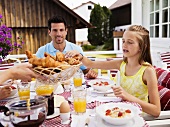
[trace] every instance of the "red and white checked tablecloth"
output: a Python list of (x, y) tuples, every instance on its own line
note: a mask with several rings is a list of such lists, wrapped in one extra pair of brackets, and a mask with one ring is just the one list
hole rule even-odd
[[(60, 116), (47, 120), (44, 120), (46, 121), (42, 124), (46, 126), (44, 127), (70, 127), (70, 124), (66, 125), (61, 124), (61, 120)], [(101, 105), (103, 102), (101, 102), (95, 101), (97, 102), (87, 103), (86, 108), (88, 109), (92, 109), (97, 106)], [(65, 98), (67, 101), (67, 98), (71, 96), (71, 93), (69, 92), (65, 92), (59, 95), (66, 97)], [(135, 106), (139, 107), (141, 109), (140, 105), (136, 103), (124, 101), (124, 102), (121, 103), (129, 103), (134, 105)], [(6, 104), (6, 102), (0, 101), (0, 106), (2, 106)], [(145, 125), (142, 127), (149, 127), (149, 126), (145, 121)], [(70, 104), (70, 107), (72, 111), (73, 109), (73, 104)], [(70, 119), (71, 121), (71, 118)]]

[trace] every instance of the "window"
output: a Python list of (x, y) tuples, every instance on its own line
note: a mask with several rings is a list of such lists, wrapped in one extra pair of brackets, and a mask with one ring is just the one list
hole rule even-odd
[(170, 0), (150, 0), (150, 36), (156, 38), (170, 38)]
[(92, 10), (92, 6), (88, 6), (88, 10)]

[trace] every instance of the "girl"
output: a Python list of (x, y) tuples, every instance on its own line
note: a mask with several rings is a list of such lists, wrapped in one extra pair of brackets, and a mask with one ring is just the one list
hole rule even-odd
[(150, 51), (150, 46), (149, 31), (143, 27), (138, 25), (132, 25), (124, 32), (123, 37), (123, 43), (122, 47), (123, 51), (123, 59), (121, 60), (103, 61), (91, 61), (87, 58), (83, 56), (76, 51), (73, 51), (67, 52), (66, 57), (72, 57), (76, 55), (80, 56), (79, 57), (79, 60), (86, 66), (90, 68), (105, 69), (116, 69), (120, 70), (121, 80), (120, 86), (116, 86), (112, 88), (114, 92), (114, 93), (117, 97), (121, 97), (123, 100), (128, 101), (135, 102), (141, 105), (143, 111), (157, 118), (160, 114), (160, 100), (158, 92), (157, 82), (157, 78), (156, 73), (152, 65), (152, 63)]

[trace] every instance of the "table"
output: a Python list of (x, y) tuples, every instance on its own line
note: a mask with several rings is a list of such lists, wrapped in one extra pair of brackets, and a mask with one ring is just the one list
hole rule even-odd
[[(46, 126), (44, 127), (70, 127), (71, 125), (71, 123), (70, 123), (66, 125), (61, 124), (61, 120), (60, 116), (58, 116), (56, 117), (48, 120), (44, 120), (46, 121), (42, 124)], [(87, 107), (86, 105), (87, 110), (91, 110), (95, 108), (97, 106), (95, 105), (102, 104), (105, 102), (94, 101), (96, 102), (87, 103)], [(71, 96), (71, 92), (63, 92), (62, 94), (58, 94), (62, 96), (67, 100), (69, 96), (70, 97)], [(125, 101), (121, 103), (129, 103), (140, 108), (141, 109), (140, 105), (139, 105), (136, 103), (134, 103)], [(0, 101), (0, 104), (1, 106), (6, 104), (6, 102)], [(149, 127), (149, 125), (145, 122), (147, 121), (144, 121), (145, 123), (143, 127)], [(70, 103), (70, 107), (72, 111), (73, 109), (73, 104)], [(70, 119), (72, 123), (72, 119), (70, 117)], [(41, 127), (43, 127), (42, 125)]]

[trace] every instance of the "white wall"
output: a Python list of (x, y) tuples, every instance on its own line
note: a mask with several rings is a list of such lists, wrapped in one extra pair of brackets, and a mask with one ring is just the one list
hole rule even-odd
[[(88, 6), (92, 6), (92, 10), (94, 7), (94, 5), (90, 3), (86, 3), (88, 4), (85, 4), (81, 6), (76, 9), (72, 10), (75, 12), (83, 18), (88, 22), (89, 22), (90, 18), (90, 16), (91, 10), (88, 10)], [(76, 29), (76, 41), (87, 41), (88, 39), (87, 40), (88, 33), (88, 29), (86, 28), (82, 29)]]
[[(136, 24), (141, 25), (148, 29), (149, 31), (150, 23), (149, 25), (150, 21), (150, 0), (131, 0), (132, 8), (131, 12), (132, 16), (132, 24)], [(154, 64), (154, 65), (159, 66), (161, 66), (161, 60), (159, 56), (159, 53), (166, 52), (170, 51), (170, 38), (152, 38), (150, 39), (152, 60)]]

